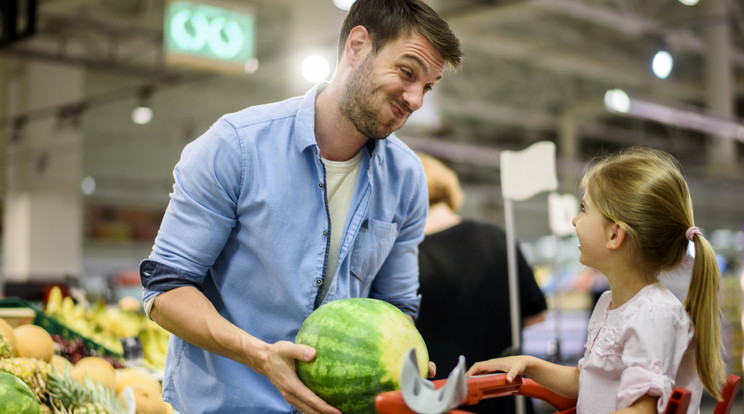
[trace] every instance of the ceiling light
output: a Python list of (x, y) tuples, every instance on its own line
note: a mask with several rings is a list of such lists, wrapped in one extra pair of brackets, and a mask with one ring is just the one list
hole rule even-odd
[(258, 70), (259, 66), (259, 60), (254, 57), (245, 62), (244, 67), (245, 72), (249, 74), (255, 73)]
[(82, 179), (81, 184), (81, 188), (82, 192), (86, 195), (90, 195), (94, 192), (96, 187), (96, 183), (94, 178), (90, 176), (86, 176)]
[(333, 4), (339, 9), (341, 10), (348, 11), (353, 4), (356, 0), (333, 0)]
[(607, 108), (615, 112), (626, 113), (630, 110), (630, 99), (626, 92), (621, 89), (612, 89), (607, 91), (604, 96), (604, 103)]
[(151, 108), (146, 106), (139, 106), (134, 108), (131, 115), (132, 121), (136, 124), (141, 125), (148, 124), (152, 120), (153, 116), (153, 112)]
[(145, 86), (140, 91), (138, 97), (139, 105), (132, 110), (131, 118), (134, 123), (140, 125), (148, 124), (153, 119), (153, 111), (149, 102), (155, 87), (149, 86)]
[(699, 2), (699, 0), (679, 0), (680, 3), (687, 6), (693, 6), (698, 4)]
[(679, 105), (673, 105), (652, 101), (631, 96), (619, 89), (613, 89), (605, 93), (604, 103), (607, 110), (611, 112), (618, 113), (638, 118), (650, 120), (680, 128), (684, 128), (728, 138), (732, 138), (744, 142), (744, 124), (738, 119), (722, 117), (703, 108)]
[(653, 72), (658, 78), (662, 79), (666, 79), (670, 74), (673, 67), (673, 59), (670, 53), (664, 50), (659, 50), (655, 55), (652, 62), (652, 68)]
[(330, 66), (327, 59), (318, 55), (314, 55), (306, 58), (302, 63), (301, 70), (303, 76), (307, 81), (316, 82), (326, 79), (330, 71)]

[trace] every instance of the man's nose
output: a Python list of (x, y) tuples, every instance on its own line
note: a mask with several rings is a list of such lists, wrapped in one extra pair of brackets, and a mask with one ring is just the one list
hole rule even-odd
[(423, 100), (424, 94), (423, 89), (413, 86), (404, 91), (403, 95), (403, 99), (406, 103), (411, 112), (415, 111), (421, 108), (423, 104)]

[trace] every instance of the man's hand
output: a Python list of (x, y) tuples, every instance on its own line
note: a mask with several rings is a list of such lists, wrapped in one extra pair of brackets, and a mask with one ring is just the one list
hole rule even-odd
[(267, 377), (280, 392), (286, 401), (305, 414), (341, 414), (341, 411), (333, 407), (324, 401), (303, 384), (297, 375), (295, 369), (296, 360), (307, 361), (314, 360), (316, 353), (315, 349), (309, 346), (296, 344), (286, 341), (279, 341), (269, 346), (267, 359), (261, 373)]

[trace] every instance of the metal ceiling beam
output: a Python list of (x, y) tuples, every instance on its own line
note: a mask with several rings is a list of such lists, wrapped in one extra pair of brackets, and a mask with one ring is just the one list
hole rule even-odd
[(643, 65), (637, 65), (630, 61), (622, 62), (598, 58), (584, 52), (566, 49), (548, 48), (533, 41), (515, 38), (510, 35), (491, 32), (487, 34), (475, 33), (463, 27), (459, 33), (466, 52), (481, 54), (498, 58), (525, 62), (550, 72), (555, 72), (575, 77), (580, 77), (603, 83), (613, 87), (634, 88), (658, 93), (665, 97), (686, 101), (703, 99), (703, 88), (698, 85), (692, 85), (688, 82), (679, 82), (669, 79), (663, 81), (653, 77)]
[[(668, 28), (663, 24), (639, 14), (622, 14), (617, 11), (591, 3), (573, 0), (534, 0), (526, 3), (527, 7), (535, 7), (552, 13), (567, 15), (594, 24), (603, 26), (616, 32), (621, 33), (633, 38), (637, 38), (650, 35), (661, 36), (672, 46), (681, 50), (703, 54), (707, 51), (704, 41), (689, 31), (675, 28)], [(732, 63), (740, 67), (744, 67), (744, 53), (737, 51), (732, 51)], [(704, 20), (706, 16), (701, 16), (700, 21)]]

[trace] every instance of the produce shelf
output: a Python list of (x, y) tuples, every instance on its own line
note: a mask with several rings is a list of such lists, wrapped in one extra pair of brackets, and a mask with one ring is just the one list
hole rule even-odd
[(7, 309), (30, 308), (36, 313), (32, 323), (43, 328), (51, 335), (58, 335), (65, 340), (70, 341), (80, 339), (88, 350), (95, 353), (100, 356), (108, 356), (116, 359), (123, 360), (123, 354), (111, 350), (104, 346), (80, 334), (61, 323), (56, 319), (45, 314), (34, 305), (18, 297), (8, 297), (0, 299), (0, 310)]

